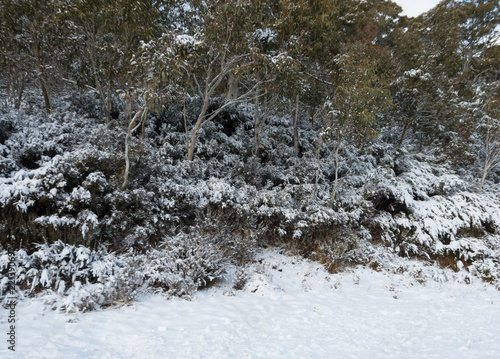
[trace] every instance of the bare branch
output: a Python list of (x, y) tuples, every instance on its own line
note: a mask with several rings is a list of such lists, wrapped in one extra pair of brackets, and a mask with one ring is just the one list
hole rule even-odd
[(196, 85), (201, 97), (203, 97), (204, 96), (196, 76), (193, 72), (193, 75), (194, 81)]
[(304, 74), (309, 77), (321, 83), (331, 86), (335, 86), (335, 84), (331, 82), (324, 80), (314, 75), (307, 72), (300, 72), (300, 74)]

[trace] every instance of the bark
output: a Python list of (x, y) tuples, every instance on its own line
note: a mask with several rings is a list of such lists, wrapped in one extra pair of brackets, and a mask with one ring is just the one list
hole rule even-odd
[(400, 138), (398, 142), (398, 148), (401, 148), (403, 142), (406, 135), (406, 133), (409, 127), (409, 121), (408, 118), (404, 125), (403, 131)]
[(107, 101), (105, 117), (105, 122), (108, 123), (110, 119), (111, 107), (112, 104), (111, 99), (111, 81), (109, 78), (107, 88)]
[[(255, 104), (254, 135), (254, 155), (257, 156), (259, 155), (260, 147), (260, 140), (263, 129), (272, 112), (275, 105), (275, 100), (273, 97), (270, 102), (267, 97), (267, 90), (261, 95), (258, 86), (255, 91), (254, 106)], [(260, 100), (259, 102), (260, 96), (264, 96), (264, 105), (265, 111), (263, 114), (261, 111)]]
[(479, 195), (482, 191), (484, 184), (486, 178), (488, 173), (487, 168), (487, 163), (485, 160), (485, 164), (484, 164), (482, 177), (480, 183), (479, 190), (478, 188), (478, 193)]
[[(108, 109), (108, 106), (104, 96), (103, 91), (98, 78), (97, 67), (94, 56), (93, 50), (89, 47), (88, 51), (89, 53), (91, 62), (95, 85), (99, 93), (101, 100), (102, 105), (105, 112), (105, 123), (107, 124), (109, 121), (110, 117)], [(110, 85), (108, 81), (108, 101), (109, 99), (109, 92), (110, 88), (109, 87)]]
[(498, 134), (490, 127), (488, 127), (485, 142), (485, 157), (480, 184), (478, 191), (479, 195), (481, 193), (486, 179), (491, 170), (497, 166), (500, 162), (500, 138), (498, 138)]
[(300, 151), (299, 137), (298, 126), (299, 104), (299, 96), (297, 93), (296, 98), (296, 100), (294, 112), (293, 117), (293, 139), (294, 145), (295, 155), (298, 156)]
[(41, 55), (35, 26), (33, 24), (32, 29), (32, 44), (39, 76), (40, 85), (47, 113), (51, 113), (52, 111), (50, 97), (45, 81), (43, 68)]
[(261, 114), (260, 113), (260, 103), (258, 95), (259, 95), (259, 88), (257, 88), (256, 91), (256, 97), (254, 103), (254, 111), (255, 109), (254, 118), (254, 155), (257, 156), (259, 155), (260, 143), (260, 134), (261, 130), (260, 121)]
[(10, 74), (9, 79), (10, 77), (9, 86), (9, 97), (11, 97), (13, 101), (15, 109), (19, 109), (21, 104), (22, 98), (24, 92), (26, 81), (26, 75), (23, 73), (17, 73), (15, 72)]
[(319, 142), (318, 144), (318, 148), (316, 152), (316, 156), (315, 156), (317, 163), (317, 167), (315, 177), (315, 183), (311, 196), (313, 199), (316, 193), (319, 181), (320, 173), (321, 169), (321, 165), (319, 157), (322, 146), (322, 142)]
[(186, 104), (185, 102), (186, 100), (184, 96), (183, 107), (183, 118), (185, 134), (185, 138), (186, 150), (189, 151), (189, 141), (188, 136), (187, 121), (186, 108)]
[[(145, 107), (137, 112), (134, 116), (129, 122), (127, 130), (127, 134), (125, 140), (125, 151), (124, 155), (126, 164), (125, 163), (124, 180), (121, 187), (122, 190), (126, 188), (128, 184), (128, 180), (130, 168), (129, 151), (129, 143), (131, 136), (135, 130), (139, 127), (144, 120), (147, 113), (147, 107)], [(134, 125), (137, 121), (137, 119), (141, 121), (134, 127)]]
[(339, 152), (341, 144), (342, 139), (342, 135), (338, 132), (337, 131), (338, 139), (338, 140), (335, 151), (335, 172), (334, 187), (332, 193), (332, 204), (336, 203), (335, 202), (336, 193), (338, 186), (338, 180), (339, 160)]
[(24, 92), (25, 84), (25, 76), (23, 75), (22, 74), (21, 78), (18, 91), (17, 97), (15, 100), (14, 105), (15, 109), (19, 109), (21, 104), (22, 98)]
[(199, 115), (196, 123), (192, 131), (188, 149), (187, 159), (190, 161), (194, 160), (193, 159), (195, 147), (196, 138), (199, 131), (202, 126), (203, 121), (205, 117), (208, 108), (210, 96), (205, 96), (202, 109)]
[(239, 82), (235, 75), (231, 72), (228, 77), (227, 90), (226, 98), (231, 100), (239, 97), (239, 88), (238, 84)]

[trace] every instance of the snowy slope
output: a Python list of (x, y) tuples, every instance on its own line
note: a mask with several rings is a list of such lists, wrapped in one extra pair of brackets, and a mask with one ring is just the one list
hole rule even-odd
[[(500, 291), (475, 280), (469, 285), (454, 281), (452, 272), (442, 272), (449, 279), (441, 283), (425, 279), (425, 271), (434, 271), (439, 269), (422, 267), (424, 276), (416, 278), (408, 274), (396, 274), (392, 271), (378, 272), (362, 268), (355, 269), (351, 272), (333, 275), (325, 271), (321, 265), (298, 257), (284, 255), (275, 250), (259, 253), (257, 262), (248, 267), (249, 279), (243, 291), (231, 290), (232, 273), (228, 273), (227, 281), (207, 290), (200, 291), (191, 301), (148, 295), (127, 306), (80, 314), (65, 315), (51, 311), (38, 300), (25, 301), (19, 306), (18, 352), (6, 354), (6, 344), (0, 348), (0, 357), (31, 358), (300, 358), (500, 358)], [(4, 333), (7, 326), (3, 312), (0, 325)]]

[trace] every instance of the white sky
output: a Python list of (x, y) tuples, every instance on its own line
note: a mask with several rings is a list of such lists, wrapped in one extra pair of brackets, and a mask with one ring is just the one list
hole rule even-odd
[(414, 17), (419, 15), (422, 13), (426, 12), (431, 9), (435, 6), (441, 1), (438, 0), (392, 0), (401, 6), (403, 10), (402, 14), (410, 17)]

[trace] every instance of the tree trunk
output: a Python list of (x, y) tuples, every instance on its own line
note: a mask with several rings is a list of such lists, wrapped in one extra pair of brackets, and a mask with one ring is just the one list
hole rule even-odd
[(14, 99), (14, 108), (19, 110), (22, 99), (22, 97), (24, 92), (25, 84), (25, 76), (23, 73), (20, 77), (18, 85), (18, 89), (17, 94)]
[(316, 156), (315, 156), (317, 163), (317, 167), (315, 177), (315, 182), (311, 195), (311, 196), (313, 199), (316, 193), (319, 181), (321, 168), (320, 157), (319, 159), (322, 145), (322, 143), (320, 140), (318, 143), (318, 148), (316, 152)]
[(239, 97), (239, 89), (238, 85), (239, 81), (233, 73), (228, 74), (227, 91), (226, 97), (231, 100)]
[(296, 100), (294, 112), (293, 117), (293, 138), (295, 155), (298, 156), (300, 151), (299, 144), (299, 138), (298, 125), (299, 105), (299, 96), (297, 93), (296, 98)]
[(186, 99), (184, 95), (183, 106), (183, 119), (185, 134), (185, 140), (186, 150), (188, 153), (189, 149), (189, 143), (188, 132), (187, 123), (186, 104)]
[(111, 107), (112, 103), (111, 94), (111, 79), (108, 79), (107, 92), (107, 102), (105, 114), (105, 120), (106, 124), (108, 123), (110, 119)]
[(195, 143), (197, 134), (199, 130), (201, 127), (201, 122), (200, 124), (197, 122), (192, 132), (189, 145), (187, 157), (188, 161), (192, 161), (194, 156)]
[(336, 193), (338, 186), (338, 180), (339, 160), (339, 151), (341, 144), (342, 136), (338, 131), (338, 140), (335, 152), (335, 172), (334, 187), (332, 193), (332, 204), (336, 203), (335, 202)]
[(35, 56), (37, 67), (39, 73), (39, 77), (40, 85), (45, 104), (46, 110), (49, 115), (52, 111), (50, 98), (45, 82), (41, 56), (38, 42), (36, 30), (35, 26), (32, 26), (32, 35), (33, 51)]
[(398, 148), (401, 148), (403, 142), (406, 135), (407, 129), (408, 131), (409, 123), (408, 118), (404, 125), (403, 131), (400, 138), (398, 142)]
[[(94, 55), (93, 54), (93, 50), (89, 47), (88, 49), (90, 57), (92, 68), (92, 70), (94, 74), (94, 79), (95, 85), (98, 91), (105, 114), (105, 123), (107, 124), (109, 121), (109, 114), (106, 100), (105, 99), (102, 88), (99, 81), (97, 71), (97, 67), (95, 61)], [(108, 83), (108, 96), (109, 94), (109, 81)], [(109, 100), (109, 95), (108, 98)]]
[(487, 164), (486, 160), (484, 165), (482, 177), (480, 183), (479, 189), (478, 190), (478, 194), (481, 194), (484, 184), (486, 178), (488, 173)]
[(257, 88), (256, 91), (256, 95), (254, 103), (254, 155), (257, 156), (259, 155), (260, 141), (260, 111), (259, 92), (259, 88)]
[[(126, 188), (128, 184), (128, 180), (130, 168), (129, 151), (129, 142), (132, 134), (137, 128), (144, 120), (144, 117), (147, 113), (147, 107), (145, 107), (137, 112), (132, 119), (130, 119), (127, 130), (127, 134), (125, 140), (125, 151), (124, 155), (126, 164), (125, 163), (124, 180), (121, 187), (122, 190)], [(139, 124), (135, 127), (134, 126), (138, 119), (140, 120)]]
[(498, 136), (490, 126), (492, 125), (488, 121), (488, 128), (485, 140), (485, 156), (481, 179), (480, 184), (478, 191), (479, 195), (481, 193), (486, 179), (491, 170), (496, 167), (496, 165), (500, 164), (500, 139)]
[(205, 96), (203, 106), (196, 123), (192, 131), (188, 150), (187, 159), (192, 162), (194, 156), (194, 152), (197, 134), (198, 133), (200, 129), (208, 109), (209, 101), (209, 96)]

